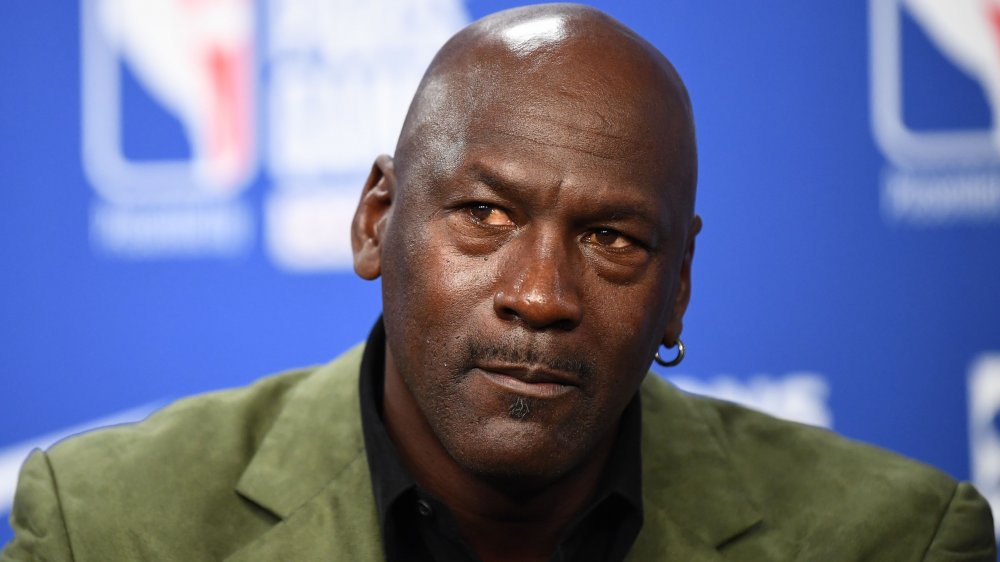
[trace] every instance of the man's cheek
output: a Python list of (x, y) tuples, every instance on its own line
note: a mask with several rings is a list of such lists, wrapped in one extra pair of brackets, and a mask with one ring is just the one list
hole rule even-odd
[(431, 350), (424, 361), (456, 352), (450, 348), (457, 344), (452, 336), (464, 326), (484, 321), (484, 313), (490, 312), (492, 300), (488, 298), (490, 273), (481, 266), (477, 269), (467, 266), (468, 257), (457, 255), (440, 245), (414, 247), (404, 258), (405, 265), (399, 269), (393, 279), (400, 290), (394, 298), (398, 318), (405, 319), (407, 340), (424, 342), (424, 349)]
[(652, 302), (626, 291), (613, 298), (601, 298), (590, 300), (588, 308), (589, 316), (584, 322), (588, 322), (587, 331), (590, 348), (605, 350), (601, 354), (600, 358), (612, 372), (629, 373), (644, 373), (663, 334), (665, 321), (659, 321), (657, 311), (662, 305), (658, 302)]
[(439, 273), (427, 280), (428, 284), (426, 288), (427, 292), (439, 294), (442, 299), (470, 314), (491, 300), (492, 295), (496, 292), (495, 286), (498, 278), (498, 260), (493, 256), (471, 256), (464, 254), (448, 243), (443, 243), (434, 250), (434, 255), (424, 257), (426, 263), (434, 264), (429, 267)]

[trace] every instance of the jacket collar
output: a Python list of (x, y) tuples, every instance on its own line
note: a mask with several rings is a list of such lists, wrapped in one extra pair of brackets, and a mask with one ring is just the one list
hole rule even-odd
[(280, 518), (281, 522), (226, 560), (230, 562), (289, 560), (378, 560), (383, 557), (360, 423), (358, 372), (363, 345), (359, 345), (303, 379), (278, 406), (281, 410), (237, 484), (236, 493)]
[[(277, 407), (282, 409), (235, 487), (238, 493), (283, 521), (226, 560), (230, 562), (248, 562), (281, 559), (379, 560), (383, 558), (378, 523), (361, 430), (358, 377), (363, 346), (359, 345), (302, 380)], [(744, 486), (730, 456), (721, 423), (714, 411), (651, 374), (642, 385), (642, 449), (644, 525), (629, 556), (630, 560), (719, 560), (719, 547), (738, 539), (761, 520), (760, 512)]]
[(743, 482), (742, 478), (729, 453), (729, 446), (716, 410), (706, 407), (705, 401), (684, 394), (654, 374), (649, 374), (642, 385), (643, 429), (642, 449), (643, 463), (644, 525), (632, 550), (631, 559), (640, 560), (668, 559), (687, 560), (718, 560), (718, 548), (737, 539), (761, 521), (761, 512)]

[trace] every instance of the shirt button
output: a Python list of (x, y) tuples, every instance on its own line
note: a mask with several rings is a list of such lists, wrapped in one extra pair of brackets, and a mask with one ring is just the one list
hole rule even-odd
[(430, 517), (433, 513), (433, 508), (427, 500), (423, 499), (419, 499), (416, 503), (417, 503), (417, 510), (419, 514), (424, 517)]

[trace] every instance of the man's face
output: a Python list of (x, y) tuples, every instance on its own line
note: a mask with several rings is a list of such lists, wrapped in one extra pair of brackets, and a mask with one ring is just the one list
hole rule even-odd
[(656, 137), (667, 133), (649, 124), (641, 109), (622, 107), (612, 91), (570, 96), (556, 88), (535, 88), (524, 94), (513, 88), (477, 103), (475, 110), (442, 113), (397, 163), (398, 184), (384, 223), (380, 259), (387, 344), (387, 377), (398, 373), (437, 439), (461, 466), (483, 476), (545, 482), (567, 473), (611, 435), (625, 406), (632, 399), (669, 324), (684, 312), (674, 307), (678, 291), (686, 292), (690, 218), (676, 208), (680, 162), (670, 162)]

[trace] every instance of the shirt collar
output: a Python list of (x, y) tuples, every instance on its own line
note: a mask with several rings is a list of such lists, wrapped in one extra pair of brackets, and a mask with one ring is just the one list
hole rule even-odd
[(385, 530), (385, 518), (394, 501), (415, 485), (415, 481), (402, 464), (397, 450), (390, 438), (383, 422), (382, 410), (385, 348), (385, 332), (381, 316), (371, 331), (366, 344), (361, 363), (359, 386), (362, 428), (377, 511), (381, 527)]

